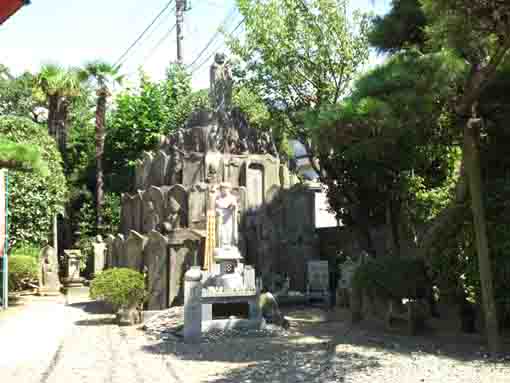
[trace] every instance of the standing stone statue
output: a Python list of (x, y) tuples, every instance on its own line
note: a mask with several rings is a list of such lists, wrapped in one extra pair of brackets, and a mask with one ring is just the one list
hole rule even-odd
[(216, 218), (217, 230), (217, 242), (216, 247), (222, 248), (236, 246), (238, 241), (237, 214), (237, 206), (238, 208), (237, 198), (230, 192), (230, 184), (226, 182), (220, 183), (220, 191), (216, 199), (215, 204), (217, 219)]
[(47, 245), (41, 250), (40, 257), (40, 261), (39, 290), (39, 294), (44, 295), (55, 294), (59, 294), (61, 286), (59, 278), (59, 270), (58, 259), (55, 251), (53, 247)]
[(214, 62), (210, 69), (210, 90), (211, 104), (215, 112), (226, 113), (231, 109), (232, 101), (232, 89), (233, 83), (230, 65), (224, 53), (216, 53), (215, 55)]
[(107, 245), (103, 240), (101, 235), (97, 235), (93, 244), (93, 248), (94, 258), (93, 260), (94, 264), (94, 274), (98, 274), (99, 272), (103, 271), (105, 267), (106, 255), (106, 249)]
[(143, 231), (144, 233), (148, 233), (153, 230), (156, 230), (159, 224), (159, 217), (152, 201), (150, 201), (144, 206), (143, 219)]
[(181, 217), (182, 213), (182, 207), (173, 197), (169, 201), (169, 206), (168, 215), (165, 220), (162, 224), (162, 232), (166, 234), (173, 230), (178, 229), (182, 227)]

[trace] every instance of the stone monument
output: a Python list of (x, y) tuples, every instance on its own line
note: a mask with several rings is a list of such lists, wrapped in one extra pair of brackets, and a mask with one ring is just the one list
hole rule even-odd
[(80, 250), (74, 249), (70, 249), (68, 250), (64, 250), (65, 259), (67, 264), (67, 276), (64, 281), (65, 287), (77, 287), (83, 285), (83, 279), (80, 275), (80, 265), (82, 256)]
[[(166, 280), (157, 283), (158, 298), (152, 301), (151, 306), (174, 305), (184, 302), (185, 273), (193, 266), (198, 266), (203, 270), (204, 298), (214, 300), (214, 293), (226, 301), (229, 294), (237, 300), (252, 301), (256, 295), (255, 286), (247, 288), (247, 275), (253, 282), (266, 267), (272, 272), (286, 272), (297, 290), (305, 291), (306, 262), (319, 256), (313, 241), (313, 219), (309, 219), (311, 212), (305, 211), (295, 201), (300, 201), (300, 194), (309, 199), (310, 192), (279, 174), (288, 174), (288, 167), (281, 162), (270, 130), (263, 131), (250, 126), (246, 116), (232, 104), (233, 83), (229, 58), (218, 52), (210, 69), (210, 108), (198, 108), (191, 113), (185, 124), (166, 137), (161, 137), (159, 146), (151, 153), (140, 153), (133, 182), (136, 191), (124, 194), (122, 201), (121, 227), (124, 238), (117, 236), (112, 246), (112, 265), (138, 268), (150, 262), (148, 279), (156, 282), (160, 276)], [(153, 256), (146, 250), (142, 258), (132, 252), (127, 239), (132, 230), (146, 238), (157, 230), (166, 240), (168, 259)], [(157, 247), (158, 253), (165, 254), (164, 249)]]
[(60, 294), (60, 290), (61, 286), (59, 278), (59, 268), (58, 259), (55, 251), (53, 247), (47, 245), (41, 250), (40, 255), (40, 262), (39, 285), (38, 293), (41, 295), (56, 295)]
[(107, 244), (103, 240), (101, 235), (97, 235), (93, 244), (93, 250), (94, 256), (93, 260), (94, 270), (94, 275), (96, 275), (100, 272), (104, 270), (106, 263), (106, 256)]

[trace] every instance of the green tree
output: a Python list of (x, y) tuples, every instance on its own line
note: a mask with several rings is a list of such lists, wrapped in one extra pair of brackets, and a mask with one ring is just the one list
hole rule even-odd
[(504, 63), (510, 49), (510, 3), (497, 0), (476, 0), (472, 1), (462, 0), (422, 0), (423, 8), (430, 21), (427, 32), (431, 46), (451, 50), (466, 62), (469, 68), (464, 80), (460, 97), (455, 100), (455, 111), (458, 121), (458, 125), (463, 131), (463, 149), (465, 170), (471, 203), (471, 207), (480, 275), (482, 297), (489, 348), (493, 352), (498, 352), (500, 348), (499, 325), (494, 297), (493, 274), (490, 261), (485, 208), (482, 190), (480, 151), (480, 137), (484, 123), (478, 107), (482, 93), (497, 75), (497, 71)]
[[(453, 164), (449, 159), (453, 146), (447, 121), (443, 121), (447, 109), (444, 104), (456, 90), (455, 84), (464, 66), (456, 60), (450, 61), (442, 54), (424, 56), (415, 50), (393, 56), (387, 63), (376, 68), (356, 81), (351, 96), (337, 104), (323, 107), (318, 115), (314, 112), (310, 113), (309, 127), (317, 137), (319, 159), (326, 171), (322, 179), (328, 186), (328, 194), (330, 203), (344, 223), (353, 225), (359, 229), (369, 251), (373, 251), (370, 234), (374, 226), (389, 224), (393, 244), (391, 252), (396, 255), (400, 253), (401, 237), (412, 228), (405, 216), (416, 202), (416, 196), (409, 192), (417, 181), (431, 188), (442, 187), (444, 182), (449, 182)], [(416, 217), (408, 217), (411, 221), (416, 221)]]
[(122, 77), (118, 72), (118, 68), (105, 62), (97, 61), (86, 64), (79, 74), (81, 80), (91, 82), (96, 90), (97, 100), (96, 104), (95, 131), (96, 142), (95, 146), (96, 180), (95, 194), (96, 200), (96, 229), (99, 230), (103, 223), (102, 213), (104, 201), (104, 183), (103, 166), (102, 164), (106, 131), (105, 127), (107, 99), (112, 95), (110, 89), (115, 83), (120, 84), (122, 81)]
[(14, 170), (10, 174), (9, 178), (10, 202), (9, 216), (10, 228), (10, 247), (20, 243), (31, 244), (38, 246), (47, 242), (53, 221), (53, 216), (60, 212), (66, 201), (67, 188), (62, 166), (62, 161), (54, 141), (48, 134), (43, 127), (25, 118), (0, 116), (0, 135), (10, 141), (15, 143), (37, 148), (40, 153), (41, 161), (47, 164), (47, 172), (43, 173), (37, 172), (30, 173)]
[(188, 117), (195, 108), (208, 106), (208, 99), (206, 90), (193, 92), (191, 86), (191, 78), (182, 66), (173, 63), (167, 71), (167, 78), (160, 82), (152, 82), (142, 71), (139, 86), (134, 89), (128, 89), (119, 94), (115, 100), (115, 104), (108, 123), (105, 147), (105, 160), (109, 177), (108, 184), (111, 191), (120, 193), (130, 189), (135, 161), (139, 158), (144, 150), (149, 151), (154, 149), (160, 141), (162, 135), (167, 135), (179, 127), (183, 127)]
[(31, 73), (27, 72), (15, 77), (9, 73), (8, 69), (4, 67), (3, 70), (4, 76), (0, 75), (0, 115), (10, 115), (24, 117), (29, 117), (38, 123), (41, 118), (38, 108), (39, 104), (33, 94), (34, 77)]
[(39, 172), (43, 175), (46, 175), (48, 171), (47, 167), (41, 157), (40, 148), (31, 146), (23, 143), (18, 143), (10, 140), (0, 139), (0, 168), (5, 168), (15, 170), (34, 170)]
[(411, 48), (417, 48), (421, 51), (425, 50), (426, 37), (425, 32), (426, 18), (419, 0), (392, 0), (389, 12), (383, 16), (376, 16), (373, 21), (368, 35), (369, 43), (382, 53), (395, 53), (404, 49)]
[(243, 40), (231, 39), (228, 44), (231, 51), (240, 58), (240, 72), (244, 78), (246, 86), (254, 93), (259, 95), (271, 108), (284, 111), (292, 123), (283, 125), (291, 137), (299, 139), (305, 146), (310, 154), (314, 154), (310, 132), (300, 117), (300, 112), (310, 109), (317, 110), (324, 104), (334, 104), (347, 94), (353, 78), (368, 58), (368, 45), (367, 41), (368, 17), (355, 13), (351, 18), (347, 13), (347, 0), (267, 0), (238, 0), (237, 5), (245, 21), (245, 36)]
[(79, 80), (77, 75), (77, 71), (65, 69), (57, 65), (51, 64), (47, 64), (42, 67), (35, 80), (35, 91), (37, 96), (45, 101), (47, 105), (48, 113), (47, 126), (48, 124), (48, 132), (56, 141), (59, 149), (63, 157), (66, 157), (67, 137), (69, 129), (69, 111), (71, 103), (73, 97), (79, 95), (81, 89)]

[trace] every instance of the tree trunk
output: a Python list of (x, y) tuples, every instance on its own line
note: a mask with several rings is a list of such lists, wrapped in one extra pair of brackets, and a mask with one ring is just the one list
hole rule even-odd
[(400, 224), (398, 216), (400, 207), (400, 205), (394, 198), (390, 198), (387, 204), (387, 213), (386, 211), (387, 219), (387, 225), (389, 226), (390, 236), (391, 248), (393, 248), (392, 255), (397, 257), (401, 255), (401, 251), (400, 235), (399, 230)]
[(49, 96), (48, 101), (48, 117), (47, 121), (48, 127), (48, 134), (55, 139), (58, 144), (57, 133), (58, 129), (57, 128), (57, 112), (59, 108), (59, 100), (58, 96)]
[(488, 343), (491, 353), (496, 353), (500, 351), (500, 340), (496, 304), (495, 304), (493, 284), (493, 276), (490, 259), (487, 233), (486, 216), (483, 198), (480, 159), (480, 119), (471, 118), (465, 126), (464, 133), (464, 146), (466, 162), (466, 167), (469, 183), (469, 187), (471, 198), (471, 206), (478, 258), (481, 286), (482, 299)]
[(105, 91), (98, 95), (96, 110), (96, 164), (96, 229), (99, 233), (103, 224), (103, 216), (104, 194), (103, 185), (104, 187), (104, 179), (102, 161), (104, 151), (105, 133), (105, 123), (106, 101)]

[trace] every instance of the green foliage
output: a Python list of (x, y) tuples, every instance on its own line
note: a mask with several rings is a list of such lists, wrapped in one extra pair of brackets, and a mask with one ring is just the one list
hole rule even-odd
[(62, 207), (66, 201), (67, 187), (62, 168), (61, 158), (54, 141), (46, 132), (46, 127), (40, 126), (27, 119), (15, 117), (0, 117), (0, 135), (13, 142), (34, 146), (39, 148), (42, 160), (47, 164), (48, 170), (47, 176), (43, 174), (14, 171), (9, 172), (9, 232), (10, 247), (21, 242), (34, 244), (40, 246), (46, 242), (52, 226), (54, 214), (62, 211)]
[(167, 79), (159, 83), (153, 82), (142, 73), (139, 88), (123, 91), (115, 100), (115, 107), (108, 120), (105, 147), (105, 171), (110, 174), (106, 177), (106, 183), (108, 190), (120, 193), (129, 189), (134, 169), (134, 164), (144, 150), (152, 150), (160, 140), (161, 135), (167, 135), (174, 130), (183, 126), (187, 118), (195, 107), (208, 105), (207, 91), (192, 92), (190, 75), (183, 68), (177, 65), (172, 65), (167, 72)]
[(489, 0), (421, 0), (424, 12), (429, 21), (426, 30), (429, 45), (435, 49), (446, 48), (452, 49), (462, 57), (474, 64), (496, 59), (503, 53), (502, 48), (509, 43), (508, 29), (510, 25), (510, 5), (507, 1)]
[[(330, 204), (345, 223), (360, 223), (359, 213), (365, 216), (365, 222), (371, 221), (373, 225), (385, 223), (387, 205), (391, 204), (395, 214), (400, 214), (399, 209), (407, 205), (414, 215), (413, 220), (421, 224), (427, 215), (419, 205), (426, 209), (432, 202), (423, 188), (437, 188), (438, 198), (442, 198), (451, 190), (454, 167), (450, 158), (455, 135), (452, 131), (448, 117), (450, 113), (446, 102), (455, 92), (459, 76), (465, 67), (446, 53), (423, 55), (413, 49), (393, 56), (385, 63), (361, 77), (356, 82), (351, 96), (339, 104), (324, 106), (318, 111), (312, 111), (307, 114), (307, 124), (314, 135), (321, 163), (327, 174), (322, 179), (327, 184)], [(428, 212), (430, 217), (438, 212)], [(414, 194), (421, 190), (422, 194)]]
[(114, 268), (102, 272), (93, 279), (90, 288), (90, 295), (92, 299), (99, 299), (105, 301), (114, 306), (115, 309), (124, 308), (141, 303), (145, 297), (144, 275), (131, 269), (123, 268)]
[(15, 247), (11, 249), (10, 255), (14, 257), (18, 256), (22, 256), (31, 257), (37, 261), (39, 260), (40, 252), (40, 248), (31, 244), (22, 243), (18, 243)]
[(98, 89), (107, 89), (113, 85), (117, 83), (121, 83), (124, 77), (119, 74), (119, 68), (112, 65), (107, 62), (99, 60), (89, 62), (84, 65), (83, 69), (79, 70), (77, 74), (80, 81), (85, 82), (90, 82)]
[(77, 70), (72, 69), (66, 69), (56, 64), (44, 64), (35, 79), (34, 97), (44, 100), (48, 97), (70, 97), (79, 96), (81, 89), (80, 81)]
[[(93, 255), (93, 249), (92, 244), (98, 234), (104, 236), (118, 231), (120, 222), (120, 196), (113, 193), (106, 193), (103, 209), (103, 225), (99, 233), (96, 229), (95, 222), (95, 211), (91, 193), (83, 194), (84, 200), (77, 202), (80, 206), (79, 212), (73, 220), (78, 223), (77, 228), (80, 235), (76, 247), (81, 250), (84, 260), (92, 259)], [(84, 262), (80, 267), (84, 268), (87, 266)]]
[[(4, 139), (0, 139), (0, 161), (4, 168), (7, 164), (7, 167), (20, 170), (34, 170), (44, 176), (48, 176), (48, 170), (47, 166), (41, 158), (40, 148), (22, 143), (18, 143)], [(8, 165), (12, 163), (12, 167)]]
[(22, 290), (26, 287), (28, 283), (36, 281), (38, 277), (38, 266), (39, 268), (38, 260), (32, 256), (28, 255), (17, 255), (9, 257), (9, 278), (8, 282), (10, 291), (18, 291)]
[(395, 53), (403, 49), (411, 47), (418, 47), (421, 51), (425, 44), (425, 37), (424, 28), (426, 24), (426, 19), (419, 0), (392, 0), (390, 11), (383, 16), (378, 16), (374, 18), (368, 37), (370, 45), (375, 46), (379, 52), (390, 53)]
[[(35, 110), (37, 103), (35, 99), (33, 98), (32, 89), (34, 82), (34, 76), (27, 71), (19, 76), (15, 77), (9, 74), (4, 76), (0, 75), (0, 115), (9, 115), (21, 117), (28, 117), (36, 119)], [(8, 70), (5, 67), (4, 69), (8, 74)]]
[(270, 113), (260, 96), (252, 92), (246, 87), (242, 86), (235, 88), (233, 96), (233, 104), (239, 108), (246, 116), (251, 126), (259, 129), (268, 127), (270, 120)]
[(352, 283), (354, 288), (363, 291), (370, 296), (376, 297), (398, 299), (420, 298), (424, 296), (426, 289), (431, 287), (430, 279), (428, 278), (424, 262), (418, 259), (410, 257), (397, 257), (392, 255), (388, 256), (372, 259), (358, 267), (354, 274)]
[(245, 35), (243, 39), (230, 39), (228, 43), (230, 50), (241, 59), (237, 70), (243, 83), (252, 92), (265, 101), (270, 108), (282, 111), (292, 120), (293, 124), (282, 124), (292, 138), (299, 138), (303, 143), (308, 144), (310, 136), (305, 126), (301, 124), (299, 112), (309, 108), (316, 108), (325, 103), (335, 103), (345, 95), (356, 73), (368, 59), (368, 45), (366, 35), (368, 27), (368, 17), (357, 14), (352, 18), (347, 17), (346, 0), (315, 0), (311, 1), (293, 0), (237, 0), (238, 8), (244, 17)]

